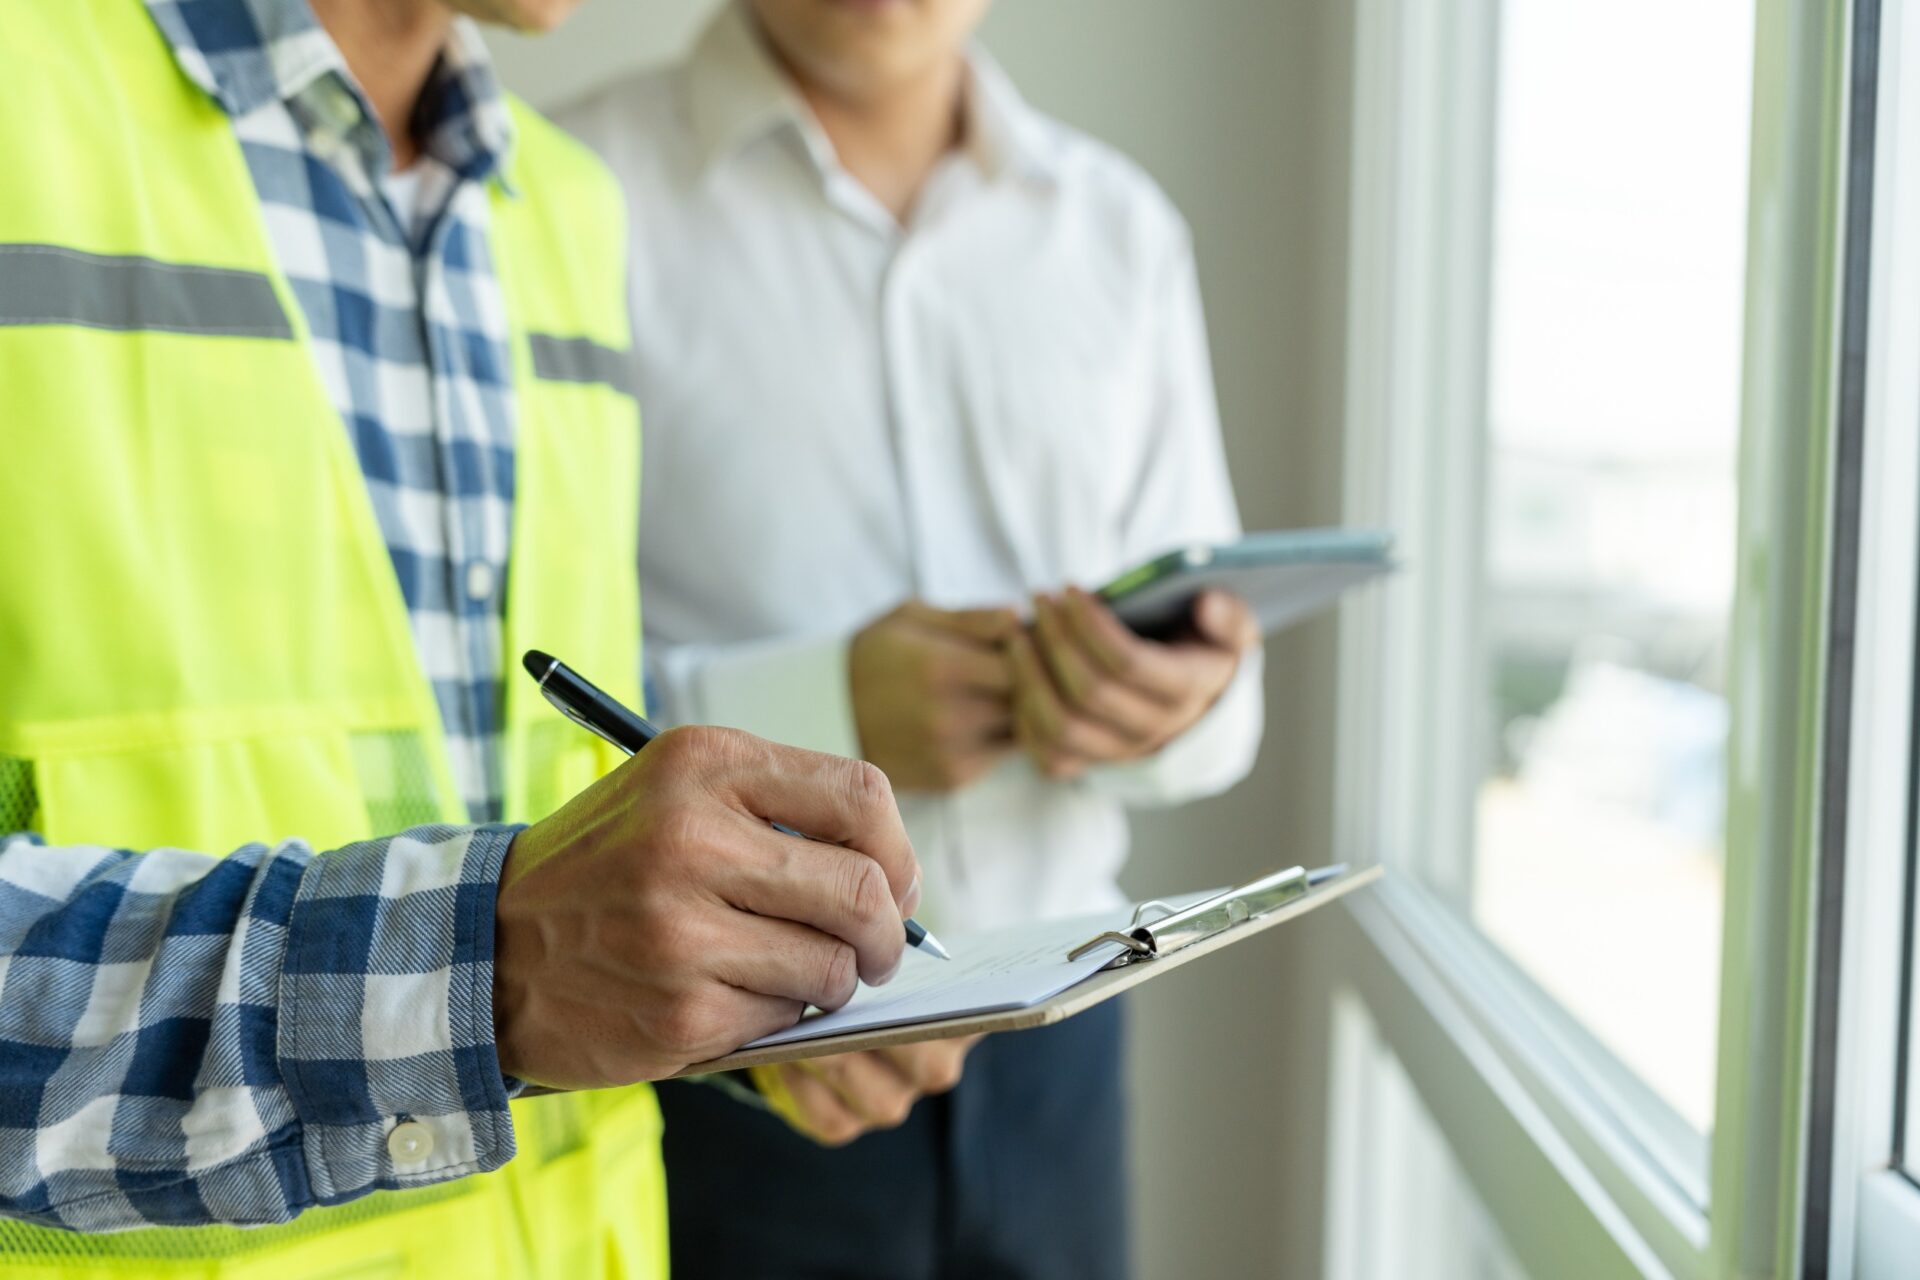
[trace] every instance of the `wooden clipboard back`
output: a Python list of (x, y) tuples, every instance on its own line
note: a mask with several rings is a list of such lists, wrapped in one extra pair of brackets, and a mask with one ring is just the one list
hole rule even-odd
[(1024, 1008), (861, 1031), (741, 1051), (684, 1069), (678, 1076), (693, 1076), (832, 1055), (984, 1033), (1019, 1030), (1057, 1023), (1122, 994), (1132, 988), (1212, 952), (1241, 942), (1373, 883), (1382, 873), (1379, 866), (1350, 872), (1316, 886), (1291, 903), (1187, 945), (1168, 955), (1103, 969), (1046, 1001)]

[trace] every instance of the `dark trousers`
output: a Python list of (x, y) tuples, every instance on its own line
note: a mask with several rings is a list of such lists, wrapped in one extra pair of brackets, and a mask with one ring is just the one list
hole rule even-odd
[(901, 1128), (869, 1134), (838, 1150), (820, 1147), (789, 1129), (783, 1121), (705, 1086), (680, 1081), (661, 1086), (674, 1279), (679, 1280), (826, 1280), (1072, 1280), (1129, 1276), (1122, 1020), (1117, 1000), (1051, 1027), (987, 1037), (970, 1053), (962, 1083), (947, 1096), (922, 1100)]

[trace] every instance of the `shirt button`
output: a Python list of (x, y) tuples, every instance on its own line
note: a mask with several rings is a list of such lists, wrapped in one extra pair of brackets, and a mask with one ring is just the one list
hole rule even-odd
[(425, 1159), (433, 1152), (434, 1140), (431, 1131), (423, 1124), (413, 1121), (406, 1121), (396, 1125), (387, 1138), (387, 1148), (392, 1159), (398, 1164), (414, 1163)]
[(470, 562), (466, 570), (465, 581), (466, 592), (471, 600), (477, 603), (485, 602), (491, 598), (495, 587), (495, 574), (491, 565), (484, 560), (475, 560)]

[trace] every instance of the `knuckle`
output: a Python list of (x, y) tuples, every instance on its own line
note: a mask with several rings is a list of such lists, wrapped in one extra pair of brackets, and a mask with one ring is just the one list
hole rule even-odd
[(686, 1061), (698, 1060), (714, 1041), (717, 1028), (710, 1003), (696, 993), (689, 993), (671, 1003), (656, 1021), (654, 1033), (662, 1048), (675, 1058)]
[(649, 764), (672, 774), (702, 767), (712, 737), (706, 726), (678, 726), (662, 732), (648, 747), (645, 758)]
[(860, 1130), (857, 1124), (851, 1120), (836, 1116), (816, 1122), (816, 1137), (822, 1144), (831, 1147), (839, 1147), (847, 1145), (860, 1135)]
[(653, 825), (650, 855), (654, 857), (673, 857), (699, 854), (707, 848), (714, 831), (709, 817), (693, 804), (677, 803), (667, 807), (657, 816)]
[(842, 902), (850, 918), (860, 921), (879, 918), (894, 907), (890, 887), (879, 864), (862, 855), (854, 855), (846, 860), (841, 876)]
[(664, 744), (669, 745), (668, 761), (682, 768), (710, 769), (716, 765), (739, 760), (749, 739), (742, 731), (707, 725), (688, 725), (674, 728), (663, 733), (648, 750), (653, 750)]
[(868, 760), (851, 761), (846, 785), (850, 804), (856, 814), (872, 817), (880, 815), (892, 809), (894, 802), (891, 784), (885, 772)]
[(943, 1053), (932, 1056), (921, 1073), (921, 1082), (929, 1093), (944, 1093), (956, 1087), (962, 1076), (962, 1063), (958, 1054)]
[(825, 997), (815, 1002), (823, 1008), (837, 1008), (849, 1001), (857, 988), (858, 978), (858, 957), (853, 948), (843, 944), (836, 944), (830, 948), (823, 961), (818, 994)]
[(650, 746), (651, 758), (672, 760), (692, 754), (698, 754), (710, 736), (705, 726), (688, 725), (670, 728), (661, 733)]

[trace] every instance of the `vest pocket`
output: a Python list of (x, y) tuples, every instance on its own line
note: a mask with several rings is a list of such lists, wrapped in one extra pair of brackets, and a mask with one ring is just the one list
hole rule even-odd
[(514, 815), (517, 820), (536, 821), (547, 816), (612, 769), (623, 758), (616, 748), (606, 745), (571, 722), (555, 716), (523, 727), (519, 732), (524, 741), (527, 792), (524, 812)]
[(627, 1088), (523, 1100), (513, 1105), (521, 1154), (504, 1172), (519, 1181), (530, 1221), (543, 1224), (572, 1223), (580, 1229), (536, 1231), (529, 1242), (536, 1274), (606, 1280), (665, 1280), (667, 1273), (666, 1187), (660, 1147), (661, 1118), (652, 1086), (638, 1085)]
[(32, 761), (44, 835), (51, 844), (98, 844), (114, 847), (174, 847), (220, 855), (249, 843), (300, 837), (317, 849), (336, 847), (372, 835), (360, 774), (347, 733), (334, 730), (147, 745), (119, 750), (47, 753)]

